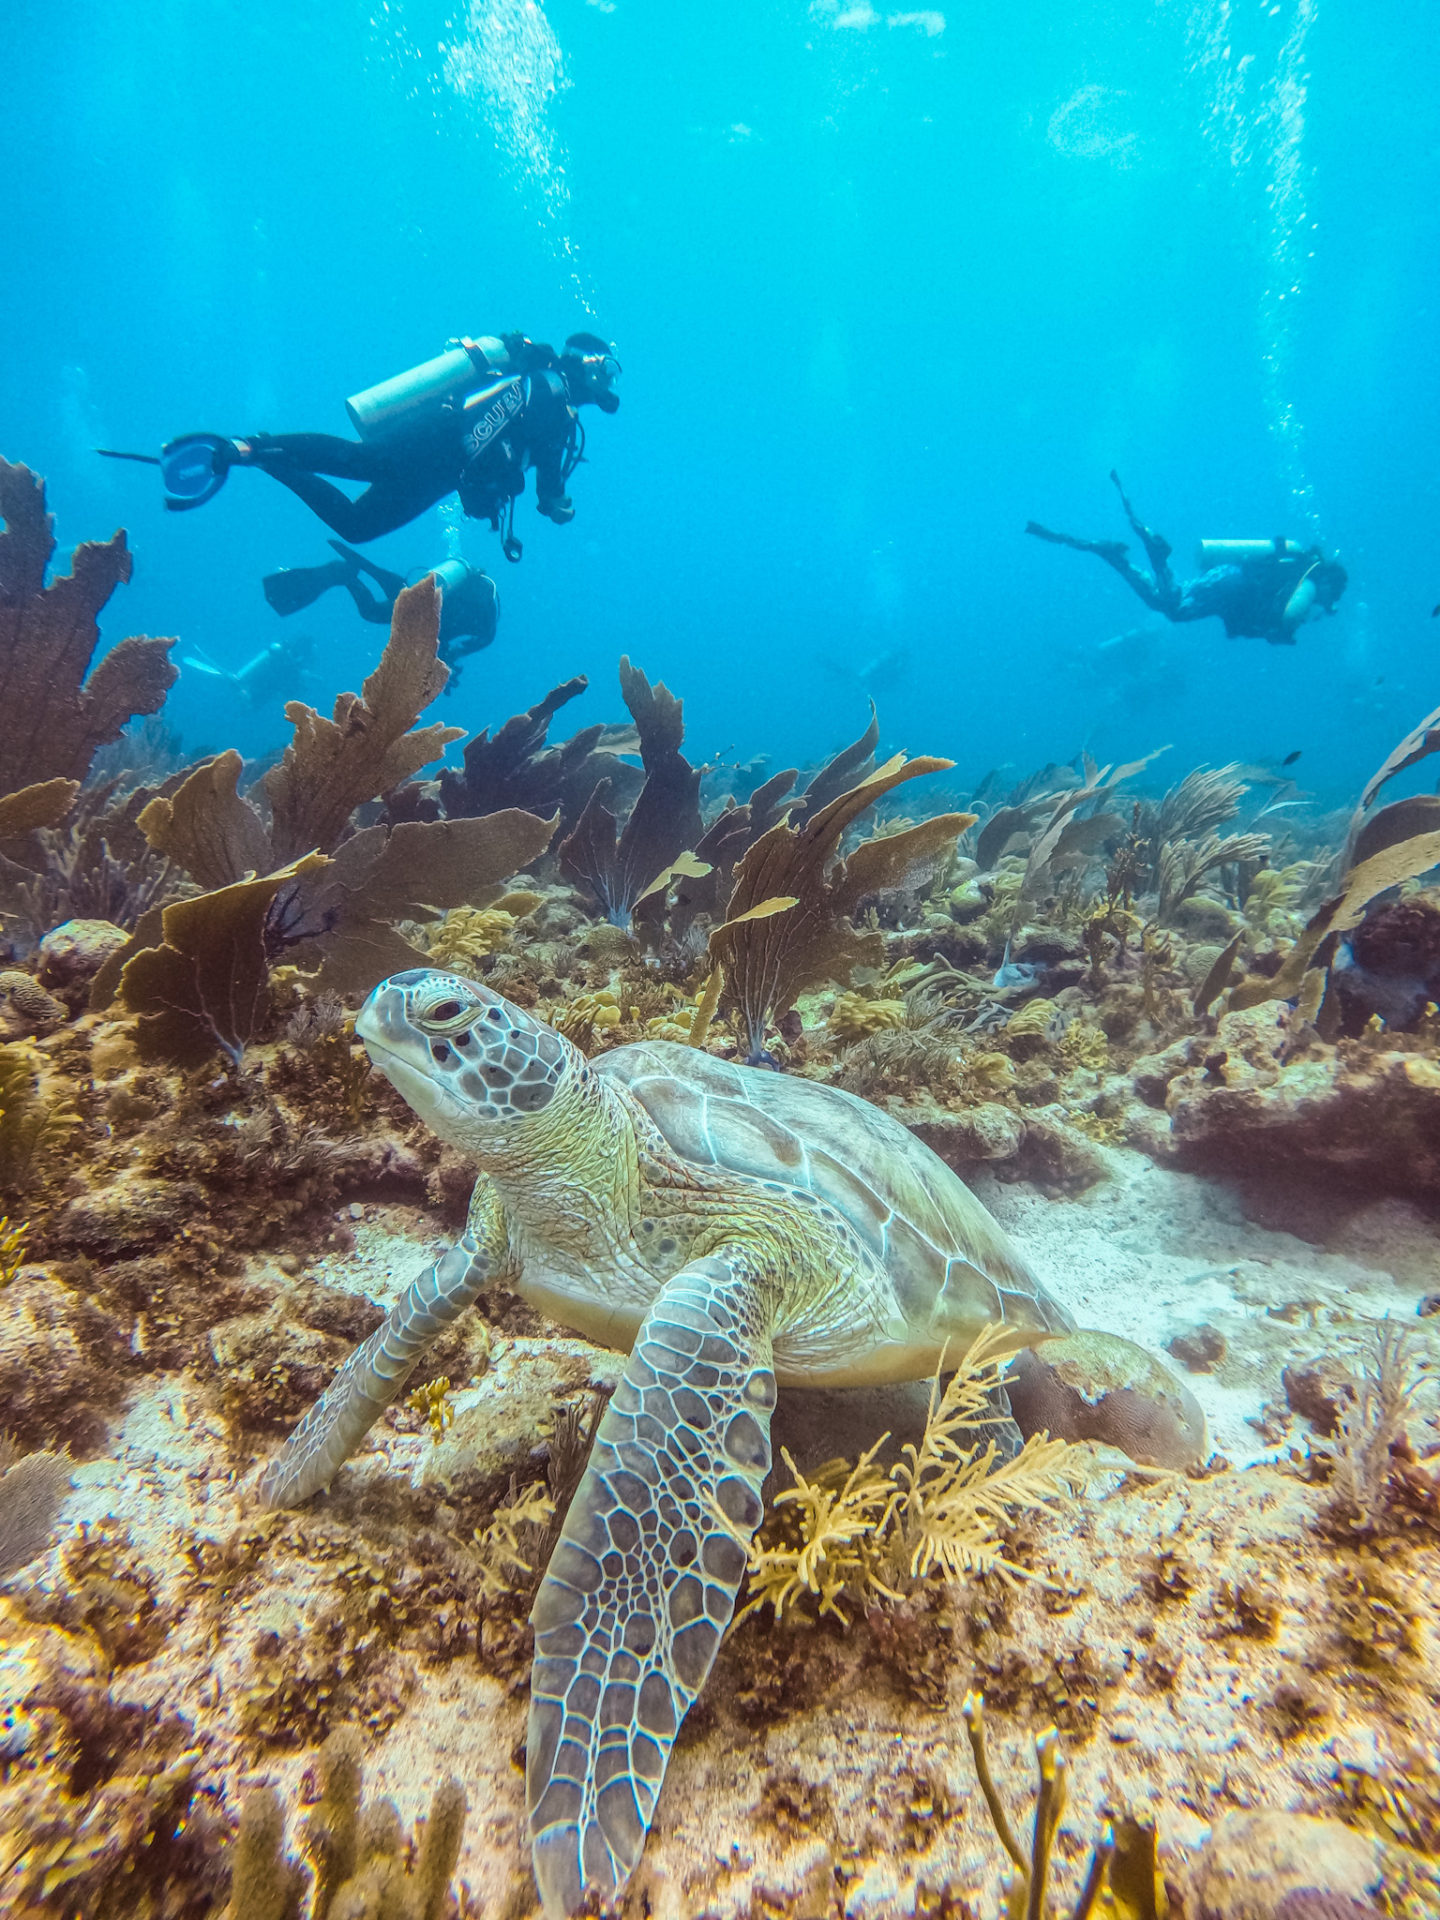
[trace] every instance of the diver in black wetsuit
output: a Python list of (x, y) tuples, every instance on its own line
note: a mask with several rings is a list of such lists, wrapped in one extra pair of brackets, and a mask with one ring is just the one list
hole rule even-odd
[[(235, 465), (258, 467), (296, 494), (343, 540), (366, 542), (399, 528), (455, 492), (466, 514), (502, 531), (507, 559), (521, 557), (512, 529), (514, 500), (524, 488), (526, 468), (534, 469), (539, 511), (559, 525), (575, 515), (565, 484), (584, 450), (577, 409), (591, 403), (612, 414), (620, 403), (613, 384), (621, 368), (608, 344), (591, 334), (572, 335), (561, 354), (520, 334), (453, 341), (443, 354), (346, 402), (361, 438), (353, 441), (325, 434), (256, 434), (240, 440), (198, 433), (169, 444), (160, 458), (168, 508), (179, 510), (205, 504)], [(323, 476), (365, 483), (354, 501)]]
[[(315, 567), (281, 569), (263, 578), (262, 587), (269, 605), (284, 618), (307, 608), (333, 587), (342, 587), (348, 594), (363, 621), (388, 625), (396, 598), (407, 582), (404, 576), (381, 567), (339, 540), (329, 542), (340, 558)], [(495, 638), (499, 613), (499, 594), (490, 575), (456, 558), (442, 563), (432, 570), (442, 592), (438, 654), (452, 670), (447, 692), (459, 683), (462, 659), (489, 646)]]
[(1125, 542), (1081, 539), (1029, 521), (1026, 532), (1047, 541), (1097, 555), (1113, 568), (1146, 605), (1178, 625), (1213, 616), (1221, 618), (1230, 637), (1258, 637), (1275, 644), (1294, 644), (1298, 628), (1313, 614), (1334, 612), (1348, 580), (1344, 568), (1316, 547), (1303, 548), (1281, 537), (1266, 541), (1213, 541), (1201, 543), (1203, 572), (1187, 582), (1178, 583), (1169, 565), (1172, 548), (1163, 537), (1139, 521), (1114, 470), (1111, 474), (1132, 530), (1143, 545), (1151, 568), (1148, 574), (1130, 560)]

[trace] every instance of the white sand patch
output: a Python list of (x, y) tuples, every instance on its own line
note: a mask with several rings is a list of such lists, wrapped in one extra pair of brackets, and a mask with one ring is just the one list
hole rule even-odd
[[(1052, 1199), (1026, 1184), (1008, 1185), (983, 1172), (969, 1181), (979, 1197), (1017, 1240), (1045, 1284), (1081, 1323), (1134, 1339), (1177, 1368), (1205, 1410), (1214, 1446), (1240, 1466), (1274, 1453), (1254, 1424), (1265, 1405), (1281, 1399), (1283, 1366), (1344, 1344), (1363, 1322), (1389, 1317), (1429, 1330), (1414, 1317), (1421, 1297), (1440, 1283), (1440, 1228), (1409, 1207), (1385, 1206), (1360, 1214), (1326, 1248), (1252, 1223), (1229, 1188), (1193, 1175), (1169, 1170), (1128, 1149), (1105, 1150), (1111, 1178), (1076, 1198)], [(1165, 1352), (1171, 1338), (1207, 1326), (1223, 1334), (1228, 1351), (1212, 1372), (1188, 1373)], [(1400, 1259), (1386, 1259), (1390, 1234), (1399, 1244)]]

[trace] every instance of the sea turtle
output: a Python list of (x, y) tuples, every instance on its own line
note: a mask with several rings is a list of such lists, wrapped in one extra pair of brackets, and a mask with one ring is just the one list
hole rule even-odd
[[(769, 1425), (778, 1387), (918, 1380), (991, 1322), (1013, 1325), (1019, 1342), (1068, 1333), (1073, 1325), (960, 1178), (898, 1122), (858, 1097), (797, 1078), (728, 1063), (686, 1045), (648, 1040), (589, 1061), (556, 1031), (487, 988), (450, 973), (423, 968), (394, 975), (373, 991), (355, 1026), (378, 1067), (440, 1136), (474, 1156), (480, 1170), (463, 1237), (412, 1284), (383, 1325), (353, 1353), (265, 1473), (260, 1494), (268, 1505), (294, 1505), (328, 1483), (437, 1336), (490, 1281), (500, 1281), (558, 1321), (630, 1355), (534, 1603), (535, 1653), (527, 1744), (527, 1801), (535, 1872), (547, 1916), (617, 1895), (640, 1857), (679, 1724), (702, 1688), (735, 1603), (771, 1462)], [(1138, 1356), (1142, 1399), (1165, 1398), (1163, 1369), (1125, 1342), (1110, 1343)]]

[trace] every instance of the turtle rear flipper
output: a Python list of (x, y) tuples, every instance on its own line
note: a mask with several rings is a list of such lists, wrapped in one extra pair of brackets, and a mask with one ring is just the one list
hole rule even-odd
[(621, 1384), (601, 1421), (591, 1457), (531, 1612), (536, 1646), (527, 1742), (527, 1801), (536, 1875), (546, 1916), (571, 1915), (589, 1892), (616, 1895), (640, 1858), (678, 1727), (706, 1681), (745, 1572), (747, 1542), (762, 1518), (761, 1488), (770, 1467), (769, 1423), (775, 1397), (769, 1324), (776, 1283), (747, 1249), (729, 1248), (686, 1267), (665, 1285), (641, 1328)]

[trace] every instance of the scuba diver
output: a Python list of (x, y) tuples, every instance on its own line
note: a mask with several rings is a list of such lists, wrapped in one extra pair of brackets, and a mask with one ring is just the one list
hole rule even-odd
[(1229, 637), (1261, 637), (1273, 644), (1294, 644), (1299, 627), (1312, 615), (1333, 614), (1348, 581), (1345, 569), (1315, 546), (1306, 548), (1280, 537), (1268, 540), (1209, 540), (1200, 542), (1200, 575), (1183, 583), (1177, 582), (1169, 564), (1172, 549), (1168, 541), (1139, 521), (1115, 471), (1109, 475), (1118, 492), (1131, 528), (1144, 547), (1151, 570), (1147, 573), (1130, 560), (1127, 544), (1118, 541), (1088, 540), (1060, 533), (1031, 520), (1025, 531), (1044, 540), (1097, 555), (1116, 571), (1146, 605), (1175, 624), (1219, 616)]
[(230, 690), (241, 696), (250, 707), (256, 709), (295, 699), (310, 678), (309, 669), (315, 643), (310, 635), (287, 635), (276, 639), (240, 668), (233, 671), (220, 666), (195, 645), (180, 661), (181, 667), (208, 679), (223, 681)]
[[(329, 541), (338, 559), (318, 566), (281, 569), (265, 577), (262, 584), (266, 600), (276, 613), (286, 618), (311, 605), (333, 587), (345, 588), (362, 620), (388, 626), (396, 597), (406, 584), (406, 577), (381, 567), (339, 540)], [(455, 558), (425, 571), (432, 572), (442, 593), (439, 633), (439, 656), (452, 669), (447, 692), (459, 684), (461, 659), (490, 646), (496, 635), (500, 601), (494, 581), (483, 571)], [(373, 592), (364, 576), (374, 583)]]
[[(610, 345), (591, 333), (572, 334), (561, 354), (518, 333), (451, 341), (441, 355), (346, 400), (358, 441), (315, 433), (259, 434), (233, 439), (202, 432), (170, 442), (158, 457), (102, 451), (107, 455), (160, 465), (167, 509), (189, 510), (209, 502), (235, 466), (259, 468), (294, 493), (341, 539), (364, 543), (394, 531), (455, 492), (467, 516), (488, 521), (501, 535), (506, 559), (518, 560), (523, 550), (513, 531), (514, 502), (524, 487), (527, 468), (535, 472), (538, 511), (560, 526), (575, 516), (565, 485), (585, 451), (578, 410), (589, 403), (612, 415), (620, 403), (614, 386), (621, 369)], [(365, 484), (354, 500), (323, 476)]]

